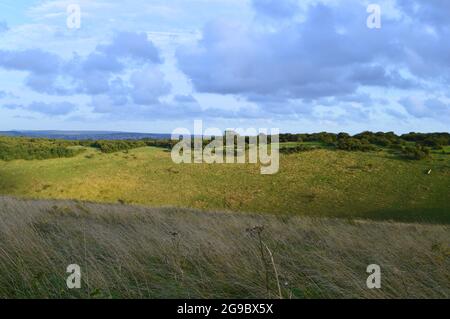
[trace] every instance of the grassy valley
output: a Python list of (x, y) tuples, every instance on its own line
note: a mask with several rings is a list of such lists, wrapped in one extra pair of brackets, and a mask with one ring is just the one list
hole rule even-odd
[(385, 151), (375, 152), (349, 152), (340, 150), (320, 149), (292, 154), (281, 154), (280, 173), (270, 176), (259, 175), (259, 164), (225, 165), (188, 164), (178, 165), (173, 163), (168, 150), (152, 147), (142, 147), (124, 152), (104, 153), (89, 147), (74, 157), (31, 161), (23, 160), (0, 162), (0, 193), (33, 198), (74, 199), (114, 203), (118, 202), (151, 206), (168, 206), (187, 207), (209, 210), (214, 209), (249, 212), (338, 217), (353, 217), (377, 219), (391, 219), (404, 221), (449, 222), (450, 155), (434, 154), (432, 158), (420, 161), (403, 160)]

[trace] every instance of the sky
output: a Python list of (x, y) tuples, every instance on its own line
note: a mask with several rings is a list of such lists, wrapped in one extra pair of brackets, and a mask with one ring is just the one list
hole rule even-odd
[[(178, 127), (192, 129), (194, 120), (203, 120), (203, 127), (232, 128), (278, 128), (282, 132), (342, 132), (357, 133), (362, 131), (427, 132), (449, 132), (450, 124), (450, 1), (444, 0), (215, 0), (68, 0), (0, 0), (0, 130), (96, 130), (169, 133)], [(380, 7), (380, 28), (369, 28), (367, 22), (373, 12), (366, 11), (370, 3)], [(80, 8), (79, 26), (72, 10), (74, 4)]]

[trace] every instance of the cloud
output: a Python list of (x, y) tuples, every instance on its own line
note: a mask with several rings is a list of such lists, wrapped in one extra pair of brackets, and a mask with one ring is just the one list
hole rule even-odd
[[(382, 88), (401, 90), (420, 90), (425, 87), (424, 82), (437, 88), (450, 80), (450, 42), (446, 40), (450, 37), (450, 28), (437, 28), (444, 23), (438, 14), (448, 6), (436, 1), (429, 1), (417, 15), (422, 16), (422, 21), (413, 20), (415, 16), (405, 5), (400, 5), (403, 15), (400, 19), (384, 14), (382, 28), (376, 31), (366, 27), (367, 14), (365, 5), (357, 1), (344, 1), (331, 5), (319, 3), (310, 5), (304, 13), (304, 19), (274, 28), (264, 28), (254, 22), (249, 23), (217, 19), (203, 28), (203, 37), (194, 45), (181, 48), (176, 52), (180, 68), (189, 78), (198, 92), (239, 95), (254, 101), (256, 96), (269, 99), (275, 96), (286, 99), (314, 100), (326, 97), (335, 97), (351, 95), (362, 89)], [(255, 1), (253, 5), (257, 13), (274, 11), (274, 15), (282, 16), (290, 11), (278, 8), (279, 1)], [(436, 28), (435, 34), (430, 34), (429, 28)]]
[(448, 17), (448, 13), (450, 12), (450, 2), (445, 0), (433, 0), (421, 1), (401, 0), (397, 0), (397, 5), (402, 9), (404, 13), (411, 17), (414, 17), (417, 22), (417, 20), (437, 27), (450, 25), (450, 21)]
[[(289, 98), (316, 98), (354, 93), (360, 86), (374, 86), (408, 88), (414, 86), (415, 82), (407, 79), (394, 69), (390, 71), (391, 64), (386, 65), (386, 60), (400, 60), (401, 48), (388, 38), (388, 34), (376, 34), (366, 27), (366, 16), (355, 11), (365, 12), (365, 8), (359, 5), (354, 9), (350, 6), (343, 10), (322, 5), (316, 5), (309, 8), (305, 22), (287, 26), (272, 32), (241, 23), (218, 20), (206, 26), (203, 32), (203, 38), (194, 46), (180, 49), (177, 53), (180, 67), (192, 81), (196, 89), (201, 92), (224, 94), (239, 94), (245, 96), (257, 94), (264, 95), (277, 95)], [(337, 30), (342, 24), (348, 30), (343, 33)], [(385, 29), (390, 29), (388, 21)]]
[[(98, 45), (95, 50), (86, 57), (75, 56), (67, 65), (65, 74), (71, 77), (76, 86), (74, 90), (78, 93), (93, 94), (107, 94), (118, 87), (111, 87), (113, 81), (118, 75), (128, 72), (134, 68), (150, 67), (162, 64), (163, 60), (160, 56), (159, 51), (153, 43), (144, 33), (120, 32), (114, 36), (111, 43), (104, 45)], [(140, 74), (144, 77), (148, 75), (148, 80), (154, 82), (163, 83), (162, 74), (154, 68), (154, 73)], [(137, 77), (132, 77), (132, 85), (138, 90), (142, 88), (142, 83), (139, 87)], [(135, 96), (142, 96), (144, 92), (135, 92)], [(161, 77), (155, 80), (155, 76)], [(146, 93), (148, 98), (150, 93)], [(145, 77), (141, 81), (145, 81)]]
[(235, 119), (239, 118), (244, 119), (268, 118), (268, 113), (257, 108), (246, 109), (242, 108), (234, 111), (224, 108), (219, 108), (214, 106), (206, 108), (202, 108), (195, 97), (191, 95), (176, 95), (167, 100), (154, 99), (146, 101), (148, 103), (142, 104), (137, 104), (132, 100), (128, 100), (124, 103), (116, 103), (111, 95), (98, 95), (93, 97), (90, 106), (93, 107), (94, 111), (108, 119), (115, 120), (132, 120), (136, 119), (145, 120), (168, 120), (181, 119), (190, 121), (198, 118), (207, 119)]
[(33, 102), (26, 106), (18, 104), (9, 104), (3, 105), (4, 108), (11, 109), (20, 109), (42, 114), (49, 116), (55, 116), (66, 115), (76, 110), (76, 106), (74, 104), (67, 102), (55, 102), (51, 103), (39, 102)]
[(37, 49), (27, 49), (29, 50), (17, 51), (12, 51), (0, 50), (0, 66), (6, 69), (11, 70), (27, 71), (36, 74), (49, 74), (58, 72), (61, 63), (60, 59), (57, 55)]
[[(182, 120), (198, 117), (248, 121), (252, 123), (253, 119), (309, 123), (314, 128), (331, 123), (344, 129), (367, 124), (383, 127), (386, 119), (405, 118), (398, 126), (440, 124), (448, 106), (445, 98), (450, 82), (450, 22), (446, 14), (450, 8), (447, 1), (430, 0), (426, 1), (410, 0), (382, 1), (382, 28), (374, 31), (366, 27), (366, 2), (358, 0), (278, 0), (183, 1), (146, 3), (140, 0), (130, 1), (125, 8), (119, 1), (82, 2), (83, 26), (79, 31), (67, 30), (64, 23), (66, 0), (57, 2), (43, 2), (28, 10), (30, 24), (13, 26), (11, 31), (0, 35), (3, 45), (0, 51), (0, 69), (22, 71), (18, 74), (12, 73), (16, 88), (9, 83), (3, 89), (18, 92), (25, 101), (41, 100), (47, 103), (2, 106), (43, 114), (66, 113), (71, 107), (57, 106), (50, 97), (61, 96), (68, 101), (81, 101), (82, 108), (75, 115), (114, 121), (147, 119)], [(419, 96), (416, 102), (413, 98), (401, 99), (402, 96)], [(115, 30), (137, 30), (132, 32)]]
[(415, 117), (420, 118), (438, 118), (440, 119), (447, 118), (446, 121), (448, 121), (448, 117), (450, 117), (450, 103), (445, 103), (439, 99), (431, 98), (427, 99), (423, 99), (415, 97), (401, 98), (399, 102), (405, 109), (409, 114)]
[(91, 106), (94, 112), (106, 114), (108, 113), (116, 115), (120, 117), (124, 115), (137, 118), (158, 111), (162, 104), (161, 99), (171, 93), (171, 84), (165, 80), (164, 74), (154, 65), (150, 65), (140, 70), (133, 71), (129, 77), (129, 81), (125, 81), (119, 77), (114, 78), (109, 82), (107, 90), (101, 94), (94, 95), (91, 99)]
[(6, 104), (2, 105), (2, 107), (8, 109), (12, 110), (16, 109), (25, 108), (21, 105), (19, 104), (9, 103), (11, 104)]
[(6, 22), (4, 21), (0, 21), (0, 33), (5, 32), (9, 30), (9, 28)]
[(100, 52), (103, 52), (107, 56), (135, 59), (141, 62), (149, 62), (159, 64), (163, 62), (162, 58), (160, 56), (159, 51), (153, 43), (149, 41), (145, 33), (125, 32), (120, 32), (115, 35), (111, 44), (104, 46), (100, 46), (96, 49)]
[(70, 88), (67, 88), (62, 85), (57, 83), (58, 75), (56, 74), (42, 74), (30, 73), (25, 79), (25, 84), (30, 88), (35, 91), (40, 93), (44, 93), (52, 95), (65, 95), (72, 94)]
[(66, 115), (72, 112), (77, 108), (74, 104), (67, 102), (48, 103), (40, 102), (33, 102), (26, 108), (31, 111), (48, 115)]
[(9, 92), (5, 91), (1, 91), (0, 89), (0, 99), (8, 98), (12, 99), (16, 99), (19, 97), (14, 94), (14, 93), (7, 91)]
[(252, 0), (252, 5), (257, 13), (267, 17), (276, 18), (289, 18), (295, 15), (298, 10), (298, 2), (294, 0), (282, 0), (284, 1), (276, 0)]
[(143, 105), (150, 104), (155, 104), (157, 100), (161, 97), (170, 93), (171, 89), (171, 85), (164, 80), (164, 74), (160, 70), (155, 67), (151, 66), (133, 73), (130, 78), (131, 88), (131, 96), (134, 102), (134, 103)]
[(85, 59), (81, 61), (76, 58), (74, 62), (80, 62), (80, 67), (82, 68), (82, 72), (89, 73), (97, 72), (110, 73), (108, 72), (115, 73), (123, 71), (124, 66), (113, 56), (102, 53), (95, 52), (88, 55)]
[[(85, 94), (89, 95), (110, 94), (117, 101), (119, 93), (114, 91), (121, 89), (122, 94), (127, 94), (139, 104), (149, 103), (170, 91), (170, 85), (164, 81), (162, 72), (157, 69), (154, 65), (160, 65), (163, 61), (158, 50), (152, 41), (148, 39), (145, 33), (119, 32), (113, 36), (112, 41), (107, 44), (100, 44), (89, 54), (82, 56), (75, 53), (71, 59), (65, 60), (55, 54), (38, 49), (32, 49), (20, 51), (10, 51), (0, 50), (0, 67), (10, 70), (26, 71), (28, 74), (25, 79), (25, 84), (34, 91), (54, 95), (64, 95)], [(127, 75), (131, 71), (130, 83), (122, 83), (120, 89), (118, 85), (118, 79), (123, 82), (127, 82)]]

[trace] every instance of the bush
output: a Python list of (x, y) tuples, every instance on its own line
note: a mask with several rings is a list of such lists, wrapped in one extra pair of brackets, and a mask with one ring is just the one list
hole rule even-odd
[(337, 149), (349, 151), (372, 151), (376, 150), (376, 147), (372, 145), (366, 140), (361, 140), (354, 138), (349, 137), (351, 138), (339, 138), (336, 144)]
[(23, 159), (27, 160), (56, 158), (67, 157), (71, 157), (79, 154), (82, 150), (70, 148), (68, 147), (77, 145), (77, 143), (75, 142), (59, 140), (44, 139), (16, 137), (0, 137), (0, 159), (8, 161), (18, 159)]
[(402, 153), (403, 156), (408, 159), (415, 160), (421, 160), (429, 157), (430, 153), (430, 149), (419, 144), (415, 144), (417, 145), (415, 147), (409, 146), (403, 148)]
[(90, 145), (91, 147), (98, 148), (101, 152), (106, 153), (112, 153), (120, 151), (126, 151), (135, 148), (143, 147), (147, 145), (143, 140), (100, 140), (94, 142)]
[(406, 141), (415, 142), (424, 146), (432, 147), (433, 148), (437, 148), (441, 146), (445, 146), (450, 145), (450, 134), (448, 133), (427, 133), (429, 134), (410, 132), (412, 133), (405, 134), (400, 137)]
[(284, 147), (280, 148), (280, 153), (285, 154), (293, 154), (308, 151), (310, 151), (315, 149), (315, 147), (308, 146), (304, 145), (297, 145), (299, 146), (291, 147)]

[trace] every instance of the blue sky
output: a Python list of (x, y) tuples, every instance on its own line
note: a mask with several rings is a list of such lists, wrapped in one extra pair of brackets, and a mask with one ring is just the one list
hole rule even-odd
[[(223, 129), (240, 127), (277, 128), (284, 132), (343, 131), (354, 133), (366, 130), (403, 132), (416, 131), (449, 131), (450, 115), (450, 0), (386, 0), (382, 1), (336, 0), (187, 0), (106, 1), (102, 0), (10, 1), (1, 0), (0, 5), (0, 130), (23, 129), (107, 130), (146, 132), (170, 132), (177, 127), (191, 128), (195, 119), (203, 119), (205, 125)], [(381, 29), (367, 29), (368, 3), (381, 5)], [(67, 28), (67, 6), (77, 3), (81, 9), (81, 29)]]

